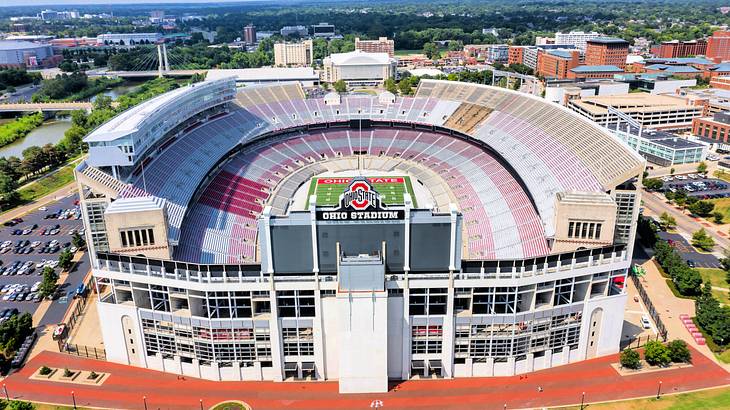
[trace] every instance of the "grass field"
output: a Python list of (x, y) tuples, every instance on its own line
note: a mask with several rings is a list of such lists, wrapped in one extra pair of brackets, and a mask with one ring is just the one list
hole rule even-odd
[[(349, 178), (324, 178), (316, 177), (311, 180), (307, 203), (305, 208), (309, 207), (308, 198), (313, 194), (317, 195), (317, 205), (330, 207), (338, 204), (340, 195), (343, 193), (349, 184)], [(412, 199), (414, 207), (418, 207), (409, 177), (405, 176), (403, 177), (369, 177), (371, 181), (381, 178), (402, 178), (404, 182), (372, 182), (373, 187), (380, 195), (385, 205), (402, 205), (404, 202), (404, 195), (407, 191)], [(347, 179), (347, 182), (339, 183), (320, 183), (326, 179)]]
[(42, 197), (66, 185), (74, 180), (73, 171), (76, 164), (70, 164), (63, 167), (54, 173), (29, 184), (25, 187), (19, 190), (20, 200), (21, 204), (27, 203)]
[[(704, 281), (709, 281), (714, 287), (729, 288), (730, 286), (725, 280), (725, 271), (717, 268), (697, 268), (701, 275)], [(728, 292), (714, 289), (712, 291), (713, 296), (721, 303), (726, 305), (730, 305), (730, 297)]]
[[(707, 409), (726, 409), (730, 408), (730, 388), (721, 388), (719, 389), (706, 390), (697, 392), (672, 395), (662, 395), (659, 401), (654, 398), (631, 400), (601, 404), (592, 404), (584, 406), (587, 409), (597, 409), (606, 410), (610, 409), (633, 410), (684, 410)], [(562, 407), (558, 409), (579, 409), (580, 406)]]
[(726, 223), (730, 220), (730, 198), (722, 198), (718, 199), (714, 199), (708, 200), (716, 205), (713, 211), (721, 212), (723, 215), (723, 222)]

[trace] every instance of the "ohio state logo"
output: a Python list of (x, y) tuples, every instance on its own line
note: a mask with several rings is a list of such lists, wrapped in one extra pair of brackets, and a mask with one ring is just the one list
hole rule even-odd
[(340, 197), (340, 204), (341, 208), (346, 209), (348, 208), (359, 211), (365, 210), (369, 208), (381, 208), (381, 200), (380, 196), (373, 188), (367, 179), (362, 177), (358, 177), (353, 179), (345, 192)]

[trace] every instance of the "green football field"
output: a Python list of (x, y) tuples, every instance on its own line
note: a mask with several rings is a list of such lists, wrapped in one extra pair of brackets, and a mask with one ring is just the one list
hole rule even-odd
[[(368, 177), (373, 187), (380, 195), (385, 205), (403, 205), (405, 192), (409, 193), (413, 202), (413, 207), (417, 207), (417, 205), (409, 176), (382, 177), (377, 176), (373, 177)], [(317, 202), (318, 206), (322, 206), (329, 207), (338, 205), (340, 196), (347, 188), (351, 178), (342, 178), (314, 177), (310, 183), (309, 194), (307, 200), (306, 209), (309, 205), (309, 197), (314, 193), (317, 197)], [(396, 180), (385, 182), (382, 180)]]

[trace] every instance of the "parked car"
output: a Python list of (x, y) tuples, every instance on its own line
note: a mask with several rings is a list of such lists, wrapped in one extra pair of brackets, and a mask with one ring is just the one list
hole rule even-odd
[(641, 319), (641, 323), (643, 328), (646, 329), (650, 329), (651, 327), (651, 323), (649, 318), (647, 315), (643, 315)]

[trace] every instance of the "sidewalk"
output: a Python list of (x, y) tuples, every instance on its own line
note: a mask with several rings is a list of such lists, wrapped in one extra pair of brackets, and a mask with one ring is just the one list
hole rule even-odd
[(726, 364), (719, 361), (711, 350), (705, 345), (698, 345), (679, 318), (679, 315), (686, 314), (691, 317), (695, 317), (695, 304), (693, 299), (676, 298), (667, 285), (666, 280), (660, 273), (657, 266), (652, 259), (642, 265), (646, 271), (646, 275), (640, 278), (642, 284), (660, 316), (667, 330), (669, 340), (676, 339), (684, 340), (689, 345), (726, 370), (730, 371), (730, 364)]
[[(42, 352), (22, 369), (5, 380), (9, 395), (13, 398), (71, 405), (71, 390), (75, 392), (77, 405), (121, 409), (142, 409), (145, 403), (149, 409), (199, 410), (203, 399), (203, 408), (209, 408), (215, 404), (227, 400), (239, 400), (250, 404), (255, 410), (272, 409), (369, 409), (373, 400), (381, 400), (385, 409), (483, 410), (487, 409), (553, 407), (578, 404), (584, 391), (586, 403), (651, 396), (656, 394), (658, 383), (662, 380), (662, 393), (668, 394), (726, 385), (730, 384), (730, 374), (691, 348), (693, 355), (693, 366), (622, 376), (610, 365), (618, 361), (618, 354), (531, 373), (524, 376), (404, 381), (392, 386), (387, 393), (339, 395), (337, 381), (313, 382), (222, 382), (197, 379), (107, 362), (93, 360), (59, 353)], [(71, 385), (64, 383), (28, 379), (42, 365), (53, 367), (111, 373), (103, 386)], [(541, 386), (544, 391), (537, 393), (537, 386)]]

